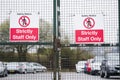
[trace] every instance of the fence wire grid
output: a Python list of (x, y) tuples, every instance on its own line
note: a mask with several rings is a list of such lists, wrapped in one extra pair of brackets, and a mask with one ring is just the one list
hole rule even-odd
[[(61, 19), (56, 18), (56, 24), (58, 21), (58, 24), (54, 25), (55, 20), (54, 22), (55, 17), (54, 13), (54, 2), (55, 0), (0, 0), (0, 80), (80, 80), (78, 79), (86, 80), (109, 80), (108, 78), (112, 78), (110, 80), (118, 80), (120, 79), (120, 63), (119, 42), (119, 15), (118, 0), (57, 0), (56, 1), (60, 2), (60, 9), (59, 9), (56, 4), (56, 13), (60, 10), (60, 18)], [(102, 27), (104, 31), (103, 35), (104, 37), (104, 42), (100, 43), (91, 43), (94, 44), (111, 44), (107, 46), (100, 46), (102, 45), (94, 46), (87, 46), (86, 44), (70, 46), (70, 44), (76, 44), (75, 39), (75, 22), (76, 22), (74, 18), (78, 15), (84, 15), (87, 14), (93, 15), (100, 14), (103, 16), (103, 25)], [(38, 18), (39, 39), (37, 42), (31, 41), (26, 41), (26, 42), (17, 40), (16, 42), (12, 41), (11, 43), (10, 38), (10, 31), (11, 25), (10, 27), (11, 14), (13, 14), (14, 13), (33, 13), (37, 14)], [(114, 70), (118, 71), (118, 72), (114, 74), (117, 76), (113, 76), (103, 72), (103, 75), (100, 75), (100, 74), (102, 70), (101, 65), (103, 60), (108, 60), (107, 56), (109, 55), (111, 54), (110, 60), (115, 61), (110, 64), (114, 66)], [(54, 26), (56, 26), (59, 32), (55, 31), (60, 34), (60, 43), (61, 43), (60, 48), (57, 49), (60, 51), (54, 52), (54, 45), (52, 45), (57, 43), (53, 41), (55, 36), (54, 32)], [(56, 14), (57, 15), (56, 17), (59, 17), (59, 14)], [(33, 24), (37, 23), (33, 21), (32, 24)], [(19, 25), (19, 22), (14, 24)], [(59, 20), (60, 20), (60, 25), (59, 23), (58, 19)], [(54, 69), (56, 66), (56, 70)], [(94, 62), (99, 61), (96, 63)], [(113, 69), (113, 66), (112, 67), (111, 69)], [(53, 64), (56, 63), (56, 65)], [(11, 19), (14, 20), (16, 19)], [(46, 43), (51, 43), (49, 44)], [(56, 61), (55, 59), (56, 56)]]

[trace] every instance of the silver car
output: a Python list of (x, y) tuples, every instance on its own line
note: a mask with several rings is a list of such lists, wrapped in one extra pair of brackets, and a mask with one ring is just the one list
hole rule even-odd
[(21, 62), (19, 63), (20, 65), (20, 72), (25, 74), (28, 73), (34, 73), (35, 75), (36, 71), (33, 66), (34, 65), (29, 64), (31, 63), (25, 62)]
[(3, 64), (3, 62), (0, 62), (0, 76), (4, 77), (8, 76), (7, 68), (6, 65)]
[(106, 55), (106, 59), (102, 61), (101, 67), (101, 71), (100, 74), (101, 78), (110, 78), (110, 76), (120, 76), (120, 68), (119, 57), (119, 53), (107, 53)]
[(36, 71), (37, 72), (46, 72), (47, 70), (48, 69), (44, 66), (38, 63), (32, 62), (30, 63)]
[(9, 73), (20, 73), (20, 66), (19, 62), (10, 62), (8, 63), (7, 64), (7, 69)]

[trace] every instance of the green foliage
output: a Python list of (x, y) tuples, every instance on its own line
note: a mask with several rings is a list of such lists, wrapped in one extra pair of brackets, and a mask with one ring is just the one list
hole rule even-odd
[(12, 53), (0, 53), (0, 61), (13, 62), (17, 62), (18, 60), (18, 54)]
[[(78, 49), (74, 48), (72, 49), (68, 47), (65, 47), (61, 49), (61, 61), (62, 69), (75, 69), (75, 65), (78, 61), (82, 60), (86, 60), (92, 58), (93, 56), (92, 54), (85, 50), (84, 50), (77, 48)], [(54, 62), (53, 57), (56, 55), (53, 55), (53, 49), (51, 48), (41, 48), (39, 53), (30, 53), (28, 54), (27, 52), (26, 57), (26, 61), (31, 62), (38, 62), (44, 65), (49, 68), (52, 66), (53, 66), (53, 60)], [(3, 61), (20, 61), (18, 60), (19, 56), (18, 55), (20, 54), (14, 53), (0, 53), (0, 60)]]
[(1, 24), (0, 27), (0, 33), (1, 37), (0, 40), (1, 42), (5, 42), (9, 40), (9, 27), (10, 25), (9, 20), (7, 20)]
[(82, 60), (86, 60), (91, 58), (94, 56), (92, 54), (85, 50), (79, 49), (81, 48), (77, 49), (72, 49), (68, 47), (64, 47), (66, 48), (62, 48), (61, 51), (62, 62), (60, 63), (62, 63), (62, 67), (65, 68), (75, 68), (75, 65), (78, 61)]
[(53, 36), (52, 38), (53, 33), (53, 29), (52, 25), (48, 22), (41, 19), (39, 21), (39, 27), (40, 25), (39, 32), (40, 36), (38, 37), (40, 37), (40, 41), (43, 42), (52, 42), (52, 40)]

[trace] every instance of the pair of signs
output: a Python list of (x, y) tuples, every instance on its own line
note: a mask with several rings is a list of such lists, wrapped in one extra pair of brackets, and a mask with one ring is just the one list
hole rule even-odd
[[(37, 14), (33, 13), (12, 13), (10, 16), (10, 41), (15, 42), (34, 42), (39, 41), (39, 18)], [(79, 44), (82, 43), (99, 43), (104, 42), (104, 38), (103, 33), (104, 35), (103, 26), (104, 26), (103, 23), (103, 15), (101, 14), (92, 15), (86, 14), (88, 15), (81, 15), (75, 16), (74, 20), (75, 22), (74, 28), (75, 34), (75, 42)]]

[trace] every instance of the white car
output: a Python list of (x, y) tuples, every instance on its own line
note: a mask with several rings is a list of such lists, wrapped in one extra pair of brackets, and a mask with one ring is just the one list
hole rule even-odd
[(34, 66), (27, 62), (21, 62), (19, 63), (20, 65), (20, 73), (25, 73), (23, 74), (30, 73), (34, 73), (35, 75), (36, 71), (34, 68)]
[(0, 76), (4, 77), (8, 76), (7, 68), (6, 65), (3, 64), (3, 62), (0, 62)]
[(47, 70), (48, 69), (44, 66), (38, 63), (32, 62), (30, 63), (37, 72), (46, 72)]
[(76, 65), (75, 64), (76, 68), (77, 73), (84, 71), (84, 66), (86, 62), (87, 61), (79, 61)]
[(7, 64), (7, 69), (9, 73), (16, 73), (14, 72), (20, 73), (20, 66), (19, 62), (10, 62), (8, 63)]
[(93, 75), (101, 73), (100, 72), (100, 66), (103, 59), (104, 61), (104, 56), (96, 56), (93, 61), (92, 61), (90, 65), (91, 67), (91, 72), (89, 72)]

